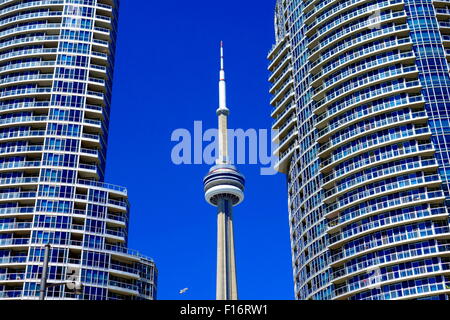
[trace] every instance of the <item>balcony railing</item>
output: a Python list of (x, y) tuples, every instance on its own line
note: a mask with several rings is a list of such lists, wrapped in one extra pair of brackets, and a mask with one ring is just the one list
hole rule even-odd
[(420, 239), (420, 238), (435, 235), (445, 234), (450, 232), (450, 228), (447, 226), (443, 227), (434, 227), (422, 229), (418, 229), (413, 231), (406, 232), (393, 236), (386, 236), (379, 240), (373, 240), (357, 246), (350, 248), (344, 250), (331, 256), (331, 261), (334, 262), (362, 253), (368, 250), (381, 247), (386, 245), (395, 244), (402, 241)]
[(379, 202), (375, 204), (370, 204), (366, 207), (362, 208), (358, 208), (347, 213), (339, 215), (334, 219), (332, 220), (335, 225), (341, 225), (350, 221), (358, 219), (359, 220), (366, 216), (372, 215), (379, 211), (388, 210), (397, 206), (416, 204), (417, 203), (444, 197), (443, 191), (435, 191), (433, 192), (428, 192), (405, 196), (385, 201)]
[[(400, 222), (405, 223), (418, 219), (427, 217), (431, 217), (437, 215), (443, 215), (448, 214), (448, 210), (444, 206), (439, 208), (433, 208), (416, 211), (408, 212), (393, 216), (391, 216), (378, 220), (374, 220), (367, 222), (345, 231), (337, 233), (329, 238), (329, 243), (333, 244), (340, 241), (345, 240), (351, 237), (356, 236), (364, 232), (398, 223)], [(328, 222), (330, 227), (337, 224), (337, 219), (334, 219)]]
[(434, 144), (421, 144), (419, 145), (414, 145), (414, 146), (398, 148), (397, 150), (392, 150), (382, 153), (378, 155), (374, 156), (352, 163), (345, 167), (323, 177), (323, 183), (324, 184), (334, 179), (338, 179), (345, 174), (360, 168), (371, 165), (374, 163), (399, 156), (401, 155), (405, 155), (419, 152), (434, 151)]

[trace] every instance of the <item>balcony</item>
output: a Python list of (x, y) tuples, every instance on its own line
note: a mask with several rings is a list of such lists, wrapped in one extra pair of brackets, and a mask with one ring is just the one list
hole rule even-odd
[[(325, 192), (324, 198), (324, 202), (328, 204), (334, 202), (336, 197), (343, 195), (345, 193), (370, 183), (376, 182), (385, 179), (390, 178), (408, 173), (413, 173), (418, 171), (427, 172), (431, 171), (436, 172), (438, 168), (438, 165), (435, 159), (424, 160), (399, 164), (394, 166), (392, 166), (375, 171), (371, 171), (366, 174), (357, 176), (353, 179), (337, 185), (337, 186)], [(325, 184), (321, 188), (326, 189)]]
[(291, 145), (290, 145), (288, 149), (279, 154), (279, 158), (275, 165), (274, 166), (274, 170), (279, 172), (286, 173), (288, 169), (291, 158), (294, 153), (298, 148), (299, 150), (299, 144), (296, 142)]
[(378, 121), (359, 126), (350, 131), (345, 131), (331, 139), (330, 141), (320, 146), (318, 152), (319, 157), (326, 157), (334, 150), (345, 144), (357, 139), (374, 133), (379, 131), (402, 126), (410, 123), (427, 124), (428, 116), (425, 111), (420, 111), (418, 112), (412, 112), (390, 117), (386, 117)]
[(353, 113), (339, 120), (330, 125), (326, 126), (327, 124), (324, 120), (330, 114), (325, 113), (318, 117), (316, 123), (316, 128), (321, 129), (318, 133), (318, 142), (323, 143), (332, 134), (344, 128), (354, 124), (354, 123), (362, 121), (370, 117), (390, 112), (407, 107), (412, 109), (415, 108), (423, 107), (425, 102), (424, 98), (421, 96), (412, 96), (408, 95), (407, 97), (370, 105), (363, 109)]
[(369, 91), (369, 92), (359, 94), (348, 100), (342, 102), (331, 108), (328, 108), (328, 110), (322, 114), (317, 111), (322, 108), (323, 104), (318, 104), (316, 109), (314, 112), (319, 115), (317, 122), (329, 121), (333, 118), (341, 114), (358, 106), (363, 105), (374, 100), (379, 100), (398, 93), (419, 93), (422, 87), (419, 80), (414, 80), (412, 81), (406, 81), (387, 86)]
[(281, 123), (284, 123), (286, 121), (287, 117), (293, 113), (295, 114), (296, 104), (294, 103), (287, 107), (280, 113), (277, 116), (273, 121), (272, 125), (272, 129), (277, 129), (278, 127), (284, 125)]
[[(272, 47), (268, 54), (267, 59), (272, 61), (278, 57), (279, 57), (282, 52), (289, 44), (288, 40), (290, 35), (288, 32), (282, 39), (272, 46)], [(277, 57), (273, 56), (277, 53)]]
[(377, 23), (392, 23), (397, 22), (402, 23), (406, 22), (406, 13), (402, 11), (385, 14), (379, 17), (368, 19), (359, 23), (350, 26), (336, 33), (317, 43), (317, 41), (312, 41), (307, 45), (311, 50), (311, 59), (314, 60), (320, 52), (342, 41), (344, 45), (351, 45), (353, 41), (360, 42), (361, 40), (373, 37), (379, 34), (379, 31), (387, 31), (387, 29), (383, 29), (367, 34), (367, 35), (350, 40), (348, 44), (342, 40), (349, 37), (352, 35), (356, 35), (360, 33), (370, 25)]
[(338, 164), (344, 161), (371, 150), (406, 140), (427, 138), (431, 136), (431, 130), (427, 127), (414, 127), (414, 129), (407, 130), (382, 136), (376, 136), (375, 138), (349, 146), (344, 150), (342, 150), (338, 153), (334, 153), (324, 161), (322, 161), (320, 170), (324, 173), (329, 171)]
[(366, 261), (349, 266), (343, 266), (343, 267), (333, 271), (332, 278), (333, 283), (338, 283), (343, 281), (360, 273), (365, 272), (369, 269), (376, 267), (379, 268), (389, 265), (401, 263), (415, 260), (419, 258), (423, 259), (450, 253), (450, 245), (445, 244), (425, 247), (416, 248), (414, 244), (411, 244), (409, 249), (403, 250), (399, 252), (394, 252), (390, 254), (378, 257), (371, 258)]
[(273, 86), (270, 88), (269, 93), (273, 95), (274, 95), (277, 89), (279, 89), (282, 84), (283, 86), (288, 75), (291, 79), (292, 77), (293, 66), (289, 66), (285, 68), (279, 76), (274, 78), (270, 77), (268, 81), (272, 80)]
[[(313, 10), (309, 12), (305, 15), (305, 23), (308, 24), (308, 35), (310, 36), (312, 31), (316, 30), (319, 27), (345, 12), (349, 11), (354, 8), (356, 8), (362, 4), (364, 4), (364, 0), (353, 0), (345, 1), (336, 6), (333, 6), (330, 10), (329, 7), (333, 4), (333, 0), (327, 0), (321, 2), (315, 6)], [(402, 0), (393, 0), (389, 1), (384, 1), (375, 5), (373, 5), (363, 8), (367, 11), (373, 12), (378, 9), (390, 7), (393, 10), (399, 10), (403, 8), (404, 4)]]
[(287, 90), (292, 91), (293, 83), (293, 77), (289, 77), (283, 84), (279, 89), (274, 92), (273, 91), (274, 96), (272, 99), (270, 103), (272, 105), (276, 105), (277, 102), (281, 100), (280, 99), (284, 98)]
[[(397, 42), (396, 49), (403, 50), (410, 48), (412, 44), (410, 38), (405, 38), (409, 33), (409, 29), (408, 25), (404, 24), (380, 30), (348, 41), (328, 51), (324, 54), (321, 54), (319, 59), (319, 53), (309, 58), (312, 63), (310, 72), (314, 74), (318, 73), (323, 65), (333, 59), (345, 52), (355, 48), (369, 42), (387, 38), (394, 35), (398, 37), (396, 40), (387, 41), (377, 44), (372, 45), (367, 48), (361, 47), (363, 48), (358, 49), (356, 56), (361, 57), (361, 58), (366, 56), (370, 53), (386, 51), (387, 48), (391, 46), (395, 42)], [(354, 61), (355, 55), (352, 60)]]
[(272, 118), (276, 117), (280, 114), (282, 114), (285, 109), (288, 105), (293, 99), (295, 95), (295, 91), (292, 89), (291, 89), (281, 98), (279, 100), (274, 106), (276, 108), (272, 111), (271, 116)]
[(442, 191), (435, 191), (431, 192), (428, 192), (396, 198), (391, 200), (385, 201), (370, 205), (364, 208), (360, 208), (344, 214), (335, 215), (327, 214), (326, 218), (333, 221), (332, 226), (335, 227), (342, 227), (354, 222), (376, 214), (388, 211), (391, 211), (413, 205), (417, 205), (429, 203), (442, 203), (445, 199), (444, 195)]
[[(330, 236), (329, 241), (329, 248), (334, 249), (338, 248), (345, 243), (366, 235), (372, 233), (389, 228), (393, 228), (398, 226), (432, 220), (445, 220), (449, 213), (445, 207), (441, 207), (439, 208), (434, 208), (418, 211), (408, 212), (395, 216), (391, 216), (378, 220), (371, 220), (344, 232), (339, 232)], [(337, 220), (332, 220), (328, 223), (332, 226)], [(330, 227), (327, 231), (331, 233), (332, 227)]]
[(113, 192), (118, 194), (127, 195), (127, 189), (124, 187), (106, 183), (92, 180), (86, 180), (80, 179), (76, 182), (79, 184), (96, 188), (105, 189), (110, 192)]
[(347, 298), (352, 295), (362, 291), (367, 290), (375, 286), (379, 286), (386, 285), (402, 281), (410, 280), (426, 276), (450, 274), (450, 263), (440, 263), (438, 264), (422, 266), (399, 270), (373, 276), (373, 277), (348, 284), (335, 290), (333, 294), (333, 298), (338, 300)]
[(108, 285), (108, 289), (112, 291), (117, 292), (121, 294), (125, 294), (135, 296), (139, 295), (139, 291), (137, 285), (131, 284), (124, 282), (119, 281), (109, 280)]
[(273, 142), (275, 142), (279, 140), (281, 136), (285, 135), (288, 129), (289, 129), (294, 125), (297, 123), (297, 116), (295, 115), (293, 115), (280, 126), (276, 134), (272, 139)]
[(372, 200), (380, 197), (399, 192), (404, 192), (402, 191), (424, 187), (436, 187), (441, 185), (442, 181), (440, 175), (437, 174), (433, 175), (429, 175), (405, 180), (397, 181), (380, 186), (369, 188), (363, 188), (365, 189), (349, 197), (344, 196), (339, 200), (328, 206), (325, 213), (330, 216), (334, 216), (337, 214), (364, 202)]
[(292, 61), (291, 62), (292, 56), (291, 54), (288, 54), (272, 71), (272, 73), (269, 79), (272, 79), (282, 75), (283, 71), (284, 71), (291, 65)]
[(420, 155), (429, 156), (433, 155), (435, 152), (434, 145), (430, 143), (428, 144), (424, 144), (413, 146), (400, 148), (396, 150), (391, 150), (387, 152), (382, 153), (376, 156), (372, 156), (366, 159), (352, 163), (345, 167), (329, 174), (324, 176), (322, 183), (323, 186), (333, 182), (337, 179), (342, 179), (350, 175), (371, 167), (385, 163), (389, 161), (390, 162), (402, 159), (408, 157), (416, 156)]
[(109, 270), (110, 273), (119, 275), (119, 276), (128, 278), (129, 279), (136, 279), (136, 280), (140, 279), (140, 275), (139, 271), (135, 268), (129, 266), (125, 266), (118, 264), (111, 264)]
[(416, 66), (411, 66), (407, 67), (402, 67), (375, 74), (375, 75), (363, 77), (360, 79), (354, 79), (354, 81), (347, 81), (345, 87), (338, 87), (338, 89), (330, 90), (339, 83), (332, 85), (320, 87), (316, 89), (313, 95), (313, 99), (317, 102), (316, 113), (322, 113), (328, 105), (354, 93), (360, 92), (364, 92), (363, 90), (372, 86), (401, 78), (407, 80), (415, 80), (418, 76), (418, 70)]

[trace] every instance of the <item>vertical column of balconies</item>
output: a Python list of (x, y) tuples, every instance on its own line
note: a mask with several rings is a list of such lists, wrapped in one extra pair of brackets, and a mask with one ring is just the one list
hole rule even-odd
[(38, 192), (37, 188), (42, 157), (45, 129), (49, 113), (49, 105), (57, 46), (57, 40), (61, 21), (62, 1), (55, 1), (51, 7), (45, 6), (45, 1), (28, 2), (18, 1), (3, 1), (0, 5), (0, 110), (1, 135), (0, 142), (2, 166), (0, 190), (2, 199), (1, 210), (2, 256), (1, 273), (5, 276), (1, 278), (3, 289), (1, 295), (7, 297), (14, 297), (22, 294), (23, 282), (27, 277), (26, 266), (33, 224), (33, 214)]
[(434, 10), (438, 25), (441, 35), (442, 43), (444, 47), (445, 56), (448, 62), (450, 60), (450, 2), (445, 0), (439, 0), (437, 1), (432, 1), (434, 8)]
[(269, 80), (272, 84), (270, 92), (273, 96), (270, 103), (274, 108), (271, 114), (273, 119), (272, 129), (277, 131), (273, 141), (279, 145), (273, 153), (280, 158), (275, 168), (285, 172), (289, 158), (294, 152), (296, 144), (296, 137), (298, 133), (296, 112), (294, 96), (294, 80), (292, 59), (290, 37), (289, 33), (285, 33), (280, 41), (273, 47), (268, 56), (270, 61), (268, 69), (271, 73)]

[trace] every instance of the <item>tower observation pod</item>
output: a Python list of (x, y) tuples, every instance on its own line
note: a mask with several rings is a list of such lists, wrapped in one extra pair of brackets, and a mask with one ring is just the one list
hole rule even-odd
[(219, 145), (219, 155), (216, 161), (216, 165), (212, 167), (204, 179), (204, 188), (206, 201), (217, 208), (217, 267), (216, 300), (238, 300), (234, 244), (232, 212), (233, 207), (241, 203), (244, 199), (244, 192), (245, 178), (231, 163), (228, 156), (228, 146), (227, 125), (229, 110), (226, 105), (226, 89), (223, 50), (223, 43), (221, 43), (221, 62), (219, 88), (219, 107), (216, 112), (218, 117)]

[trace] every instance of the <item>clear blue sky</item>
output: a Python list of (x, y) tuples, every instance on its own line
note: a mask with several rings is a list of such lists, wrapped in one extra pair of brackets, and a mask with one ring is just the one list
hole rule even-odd
[[(225, 42), (228, 98), (228, 104), (231, 111), (230, 126), (236, 128), (271, 128), (266, 54), (273, 44), (273, 15), (275, 0), (232, 0), (162, 1), (133, 0), (121, 2), (119, 31), (107, 167), (106, 181), (128, 187), (131, 206), (131, 217), (129, 246), (155, 259), (159, 270), (158, 299), (215, 299), (216, 237), (216, 210), (204, 201), (202, 179), (209, 169), (208, 165), (174, 166), (171, 161), (171, 149), (176, 144), (170, 141), (172, 130), (179, 128), (192, 129), (194, 120), (202, 120), (205, 128), (216, 127), (215, 111), (218, 105), (219, 41)], [(293, 291), (285, 175), (261, 176), (257, 165), (242, 165), (238, 167), (247, 179), (245, 202), (237, 207), (234, 214), (238, 284), (240, 299), (294, 299)], [(179, 289), (190, 288), (184, 295), (179, 295)]]

